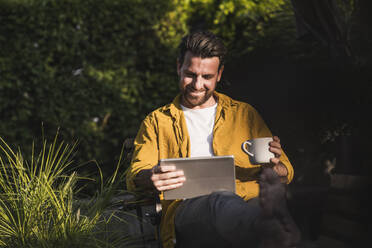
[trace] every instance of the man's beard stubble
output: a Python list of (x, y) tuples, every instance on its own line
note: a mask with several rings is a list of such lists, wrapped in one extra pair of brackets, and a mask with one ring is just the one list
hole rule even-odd
[(194, 91), (188, 87), (186, 87), (186, 89), (181, 92), (181, 94), (183, 101), (184, 102), (186, 103), (191, 107), (199, 106), (203, 104), (212, 96), (214, 91), (205, 89), (200, 92), (204, 92), (204, 94), (197, 96), (193, 96), (189, 93)]

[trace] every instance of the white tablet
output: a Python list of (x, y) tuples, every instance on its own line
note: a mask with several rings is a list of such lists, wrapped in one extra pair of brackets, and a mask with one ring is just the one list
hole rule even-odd
[(216, 191), (230, 191), (235, 193), (235, 171), (234, 158), (231, 154), (230, 156), (197, 157), (189, 158), (160, 159), (160, 165), (174, 165), (178, 169), (183, 170), (186, 180), (181, 187), (163, 192), (165, 200), (181, 199), (185, 199), (209, 194)]

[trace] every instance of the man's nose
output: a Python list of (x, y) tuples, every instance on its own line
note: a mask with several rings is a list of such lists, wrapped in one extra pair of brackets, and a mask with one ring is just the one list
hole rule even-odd
[(204, 85), (202, 77), (195, 77), (193, 81), (193, 86), (195, 90), (198, 90), (203, 89)]

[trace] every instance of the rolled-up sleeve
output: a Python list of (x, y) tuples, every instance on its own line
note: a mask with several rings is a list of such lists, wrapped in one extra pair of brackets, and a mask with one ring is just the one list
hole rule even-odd
[[(273, 136), (271, 132), (258, 112), (253, 108), (252, 108), (250, 121), (251, 120), (252, 120), (251, 125), (253, 132), (253, 137), (271, 137)], [(287, 178), (288, 178), (287, 183), (291, 182), (294, 176), (294, 170), (286, 154), (282, 148), (282, 153), (280, 159), (280, 161), (284, 164), (287, 169), (288, 173)]]
[(134, 182), (136, 175), (142, 170), (146, 169), (150, 169), (158, 163), (158, 147), (156, 127), (153, 116), (149, 115), (144, 120), (141, 125), (134, 141), (134, 149), (130, 167), (128, 169), (126, 178), (127, 188), (130, 191), (136, 191), (137, 187)]

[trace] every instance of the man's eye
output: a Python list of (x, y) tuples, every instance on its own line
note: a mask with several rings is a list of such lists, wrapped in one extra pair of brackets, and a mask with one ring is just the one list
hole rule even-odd
[(206, 75), (204, 76), (203, 77), (203, 78), (208, 80), (212, 78), (214, 76), (210, 75)]
[(194, 74), (189, 73), (185, 73), (185, 76), (188, 77), (189, 77), (193, 78), (194, 76)]

